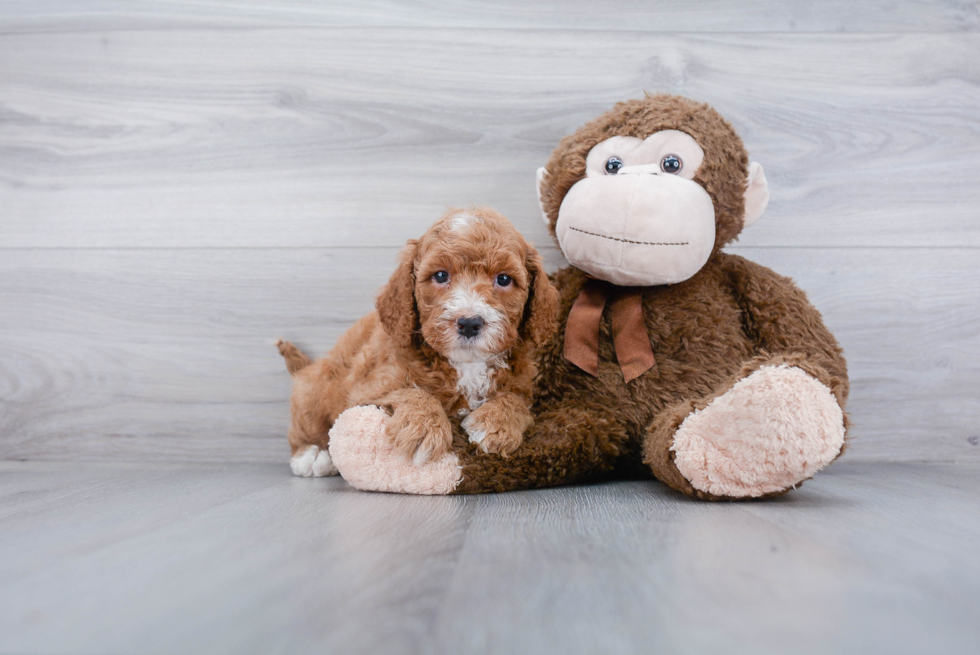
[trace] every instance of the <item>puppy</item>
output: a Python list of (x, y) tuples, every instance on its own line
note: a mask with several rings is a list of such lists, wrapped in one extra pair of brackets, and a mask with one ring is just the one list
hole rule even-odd
[(554, 332), (558, 310), (557, 295), (545, 272), (539, 255), (503, 216), (490, 209), (450, 210), (418, 240), (410, 240), (401, 254), (399, 266), (377, 298), (375, 311), (359, 320), (324, 358), (313, 362), (290, 343), (281, 340), (278, 345), (294, 381), (288, 437), (292, 450), (291, 468), (296, 476), (336, 475), (327, 451), (329, 429), (344, 410), (357, 405), (376, 404), (391, 412), (385, 431), (394, 446), (419, 465), (446, 454), (453, 442), (449, 416), (460, 417), (469, 440), (486, 452), (507, 456), (522, 443), (522, 435), (532, 422), (529, 406), (535, 367), (532, 351)]

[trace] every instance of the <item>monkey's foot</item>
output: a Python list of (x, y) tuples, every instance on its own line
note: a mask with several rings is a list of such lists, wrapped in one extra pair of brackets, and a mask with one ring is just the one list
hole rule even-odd
[(341, 414), (330, 431), (329, 450), (331, 458), (345, 480), (355, 488), (363, 490), (429, 495), (443, 495), (453, 492), (462, 478), (458, 456), (451, 451), (440, 458), (418, 466), (394, 449), (389, 443), (385, 433), (385, 424), (389, 417), (381, 408), (372, 405), (351, 407)]
[(784, 365), (763, 367), (738, 382), (727, 392), (711, 401), (706, 407), (687, 416), (676, 431), (671, 449), (676, 467), (695, 489), (715, 496), (734, 498), (757, 497), (786, 490), (809, 478), (837, 457), (844, 444), (843, 413), (835, 397), (826, 386), (800, 369)]

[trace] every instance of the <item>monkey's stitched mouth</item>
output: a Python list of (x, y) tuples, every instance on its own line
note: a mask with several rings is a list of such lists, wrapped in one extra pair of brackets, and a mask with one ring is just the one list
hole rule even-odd
[(680, 246), (689, 245), (689, 242), (650, 242), (638, 241), (614, 237), (609, 236), (583, 230), (575, 227), (569, 226), (568, 229), (588, 235), (631, 244), (641, 245), (664, 246)]

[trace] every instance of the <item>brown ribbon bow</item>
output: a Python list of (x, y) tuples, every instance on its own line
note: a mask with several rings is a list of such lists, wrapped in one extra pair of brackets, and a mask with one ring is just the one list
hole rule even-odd
[(592, 376), (598, 376), (600, 322), (607, 301), (611, 295), (610, 314), (613, 339), (616, 354), (625, 382), (629, 382), (654, 366), (656, 362), (643, 318), (642, 287), (619, 287), (600, 280), (591, 279), (586, 282), (575, 301), (568, 317), (566, 328), (564, 354), (565, 358)]

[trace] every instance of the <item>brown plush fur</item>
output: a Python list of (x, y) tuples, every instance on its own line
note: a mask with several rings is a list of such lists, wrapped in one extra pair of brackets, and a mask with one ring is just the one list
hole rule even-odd
[(587, 276), (578, 269), (566, 268), (552, 277), (559, 290), (559, 328), (541, 349), (533, 424), (522, 445), (507, 461), (492, 455), (475, 454), (457, 434), (457, 452), (464, 470), (459, 494), (549, 486), (581, 481), (612, 473), (649, 473), (676, 490), (703, 498), (716, 498), (694, 489), (675, 467), (670, 449), (677, 427), (691, 412), (700, 409), (761, 366), (788, 363), (805, 371), (830, 388), (843, 409), (848, 393), (847, 370), (841, 347), (823, 324), (819, 313), (791, 280), (740, 257), (719, 252), (742, 231), (748, 159), (742, 143), (729, 124), (709, 106), (675, 96), (658, 95), (622, 103), (561, 141), (547, 165), (549, 174), (541, 199), (553, 233), (562, 199), (574, 183), (584, 177), (588, 151), (599, 142), (618, 134), (644, 138), (661, 129), (677, 129), (692, 135), (705, 151), (705, 160), (695, 179), (707, 190), (715, 205), (717, 229), (714, 250), (707, 264), (691, 278), (678, 284), (644, 288), (643, 294), (644, 318), (657, 363), (654, 367), (627, 385), (617, 362), (607, 313), (601, 321), (599, 377), (588, 375), (563, 358), (565, 319)]
[[(452, 434), (448, 417), (471, 413), (472, 420), (488, 434), (482, 443), (489, 452), (507, 455), (521, 444), (521, 436), (532, 421), (529, 409), (535, 367), (533, 350), (553, 333), (557, 311), (557, 295), (544, 272), (540, 257), (504, 217), (488, 209), (451, 210), (418, 240), (411, 240), (401, 254), (401, 262), (377, 300), (375, 311), (356, 322), (325, 358), (313, 362), (288, 342), (278, 343), (294, 382), (289, 442), (294, 454), (313, 444), (325, 450), (330, 428), (344, 410), (354, 405), (371, 404), (383, 406), (393, 412), (386, 431), (397, 449), (420, 462), (443, 455), (451, 445)], [(455, 315), (449, 309), (455, 291), (467, 289), (500, 316), (499, 331), (488, 335), (486, 356), (491, 356), (490, 390), (480, 409), (470, 408), (466, 394), (459, 388), (457, 370), (448, 359), (459, 345)], [(514, 281), (504, 288), (494, 282), (500, 273), (509, 274)], [(439, 270), (451, 274), (449, 283), (437, 283), (432, 276)]]

